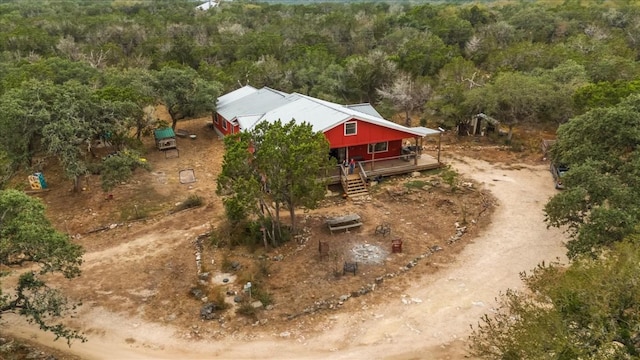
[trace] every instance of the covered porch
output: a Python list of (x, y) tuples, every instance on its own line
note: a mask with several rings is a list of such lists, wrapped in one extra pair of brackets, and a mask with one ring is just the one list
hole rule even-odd
[(423, 154), (417, 154), (403, 155), (395, 157), (376, 160), (365, 160), (357, 162), (356, 171), (352, 174), (348, 175), (344, 168), (338, 164), (332, 173), (327, 174), (326, 178), (329, 184), (336, 184), (345, 183), (347, 177), (357, 177), (365, 181), (381, 176), (390, 176), (434, 169), (441, 167), (442, 165), (437, 157), (422, 153)]

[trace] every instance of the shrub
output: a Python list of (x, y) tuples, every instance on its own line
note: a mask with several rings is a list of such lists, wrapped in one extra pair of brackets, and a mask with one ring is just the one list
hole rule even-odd
[(177, 206), (176, 211), (180, 211), (201, 206), (203, 205), (203, 201), (199, 196), (195, 195), (190, 195), (187, 199), (182, 202)]

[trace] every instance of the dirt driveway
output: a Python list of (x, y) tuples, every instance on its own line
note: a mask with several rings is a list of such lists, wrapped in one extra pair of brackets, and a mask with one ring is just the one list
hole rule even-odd
[[(508, 288), (521, 288), (519, 272), (531, 270), (538, 263), (564, 257), (563, 235), (558, 229), (547, 229), (543, 221), (542, 206), (554, 192), (547, 168), (542, 165), (503, 166), (465, 157), (446, 159), (458, 172), (482, 184), (499, 200), (490, 225), (450, 263), (429, 265), (441, 268), (434, 274), (426, 275), (404, 290), (384, 289), (387, 301), (371, 304), (366, 297), (352, 299), (349, 310), (336, 313), (322, 319), (311, 319), (296, 328), (272, 333), (257, 332), (252, 336), (250, 327), (244, 334), (235, 334), (219, 341), (200, 341), (185, 339), (176, 328), (95, 307), (81, 314), (83, 327), (91, 329), (90, 342), (72, 345), (70, 352), (84, 359), (324, 359), (461, 359), (465, 358), (465, 342), (470, 331), (469, 324), (475, 324), (483, 314), (491, 312), (498, 294)], [(51, 346), (50, 336), (29, 327), (14, 317), (6, 316), (2, 327), (15, 335)], [(183, 229), (184, 236), (192, 236), (201, 229)], [(58, 341), (52, 345), (62, 350), (69, 350), (63, 342)]]

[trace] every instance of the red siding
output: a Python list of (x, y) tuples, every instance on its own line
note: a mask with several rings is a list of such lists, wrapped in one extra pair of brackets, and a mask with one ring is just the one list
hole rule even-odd
[[(214, 118), (214, 120), (213, 124), (223, 135), (227, 135), (232, 134), (232, 130), (234, 126), (223, 117), (216, 113), (215, 115), (218, 120), (217, 124)], [(227, 128), (228, 129), (223, 129), (223, 123), (226, 122)], [(237, 125), (236, 127), (235, 125), (235, 132), (239, 131)]]
[(341, 124), (329, 130), (324, 133), (328, 140), (332, 148), (336, 148), (374, 143), (387, 141), (400, 140), (413, 137), (414, 135), (393, 129), (391, 129), (355, 119), (351, 121), (357, 122), (357, 131), (356, 135), (344, 136), (344, 124)]
[(404, 139), (414, 137), (414, 135), (397, 130), (384, 127), (355, 119), (353, 119), (357, 124), (357, 130), (355, 135), (344, 135), (344, 124), (341, 124), (329, 130), (324, 133), (330, 144), (330, 148), (337, 148), (346, 147), (348, 152), (348, 156), (371, 161), (372, 155), (368, 153), (368, 144), (383, 142), (388, 142), (388, 151), (375, 153), (376, 159), (401, 155), (402, 141)]
[[(347, 147), (348, 155), (349, 158), (355, 158), (361, 160), (370, 160), (374, 158), (373, 154), (368, 153), (368, 144), (364, 145), (351, 146)], [(402, 140), (388, 141), (388, 150), (385, 152), (375, 152), (375, 159), (380, 159), (390, 157), (400, 156), (402, 147)]]

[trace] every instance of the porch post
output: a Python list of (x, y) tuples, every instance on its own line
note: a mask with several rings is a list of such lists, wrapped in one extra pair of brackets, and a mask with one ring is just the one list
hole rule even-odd
[(414, 166), (417, 166), (418, 164), (418, 137), (416, 137), (414, 138), (415, 142), (415, 147), (414, 162)]
[(375, 157), (375, 145), (374, 148), (374, 152), (372, 152), (371, 165), (371, 171), (375, 170), (374, 169)]
[(440, 163), (440, 159), (441, 147), (442, 131), (440, 131), (439, 134), (438, 142), (437, 159), (439, 165)]

